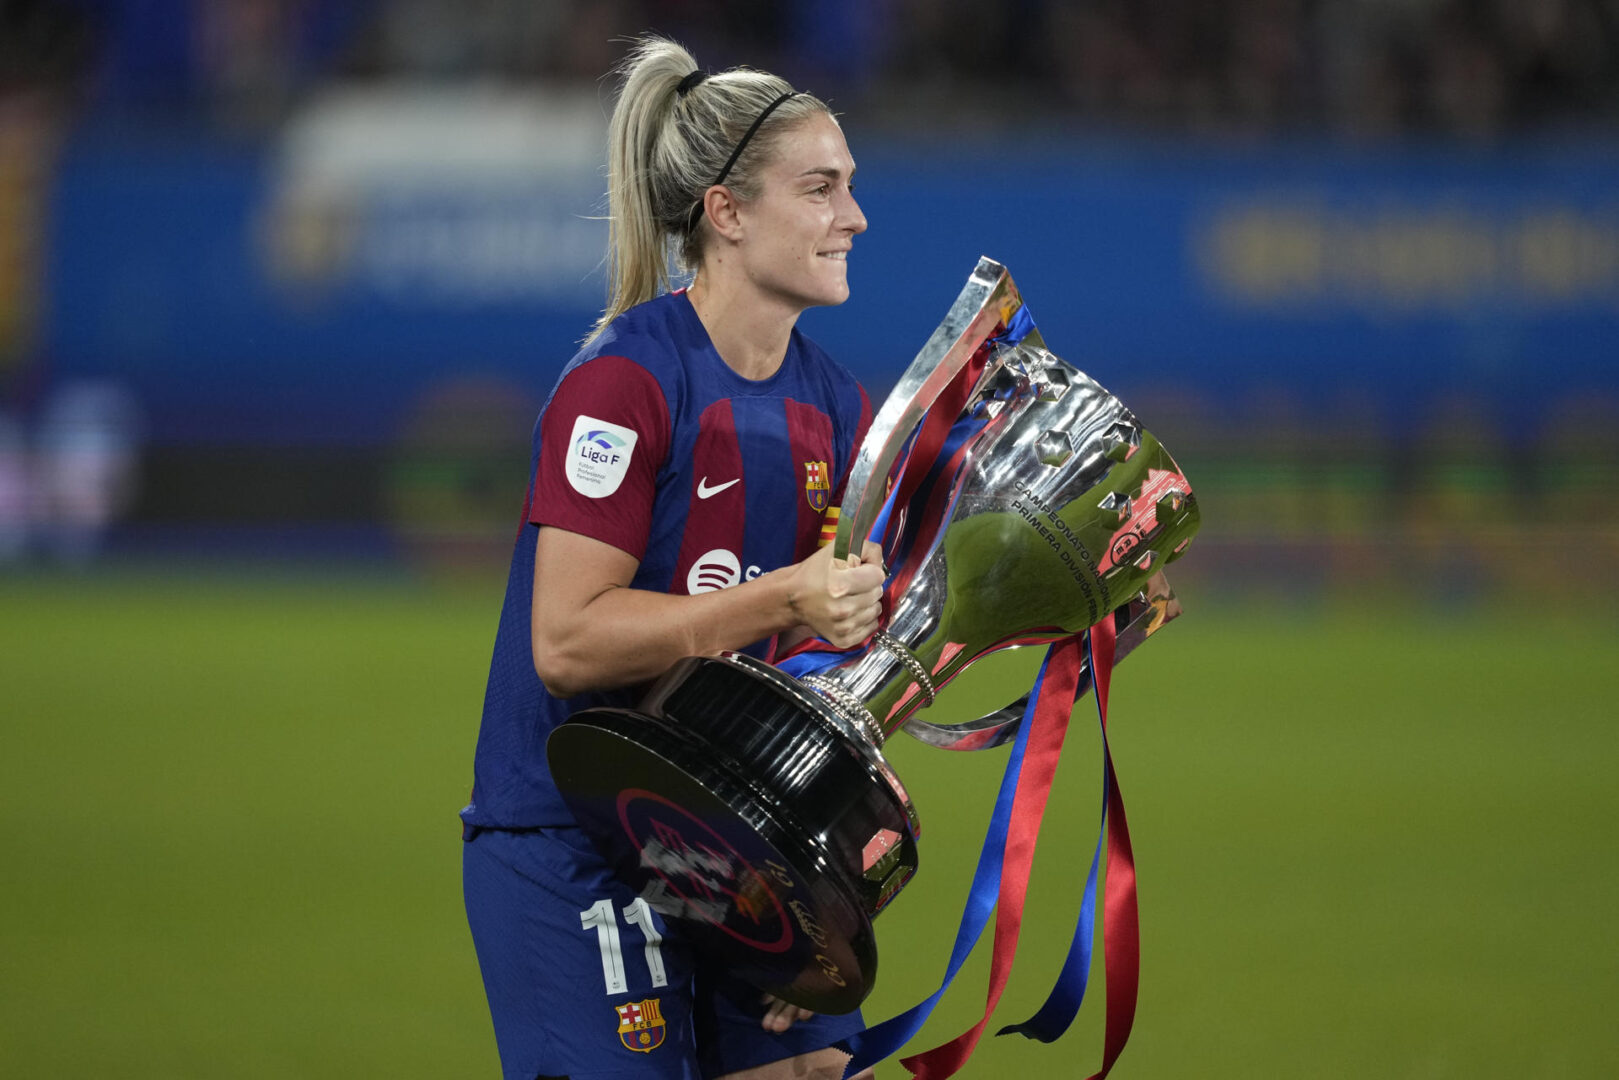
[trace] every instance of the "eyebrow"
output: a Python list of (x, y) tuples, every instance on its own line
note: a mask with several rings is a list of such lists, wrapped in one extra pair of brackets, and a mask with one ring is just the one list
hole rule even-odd
[[(836, 167), (829, 166), (807, 169), (799, 175), (799, 179), (809, 176), (820, 175), (832, 180), (840, 179), (843, 175), (842, 170)], [(857, 169), (851, 169), (848, 175), (851, 181)]]

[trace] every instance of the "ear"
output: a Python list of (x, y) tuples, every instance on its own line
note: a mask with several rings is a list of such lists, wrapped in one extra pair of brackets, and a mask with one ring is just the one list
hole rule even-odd
[(740, 218), (740, 202), (731, 190), (723, 185), (712, 185), (704, 194), (704, 213), (714, 231), (720, 236), (733, 243), (742, 240), (743, 228)]

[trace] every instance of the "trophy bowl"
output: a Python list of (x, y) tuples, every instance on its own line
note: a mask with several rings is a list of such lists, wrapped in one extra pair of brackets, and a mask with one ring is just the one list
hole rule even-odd
[(1176, 463), (1116, 397), (1047, 350), (1006, 268), (983, 258), (948, 314), (879, 411), (850, 471), (833, 553), (841, 558), (868, 536), (882, 542), (888, 566), (883, 629), (854, 650), (811, 649), (773, 666), (739, 653), (683, 659), (656, 682), (635, 709), (584, 709), (550, 734), (547, 757), (559, 792), (621, 879), (739, 977), (786, 1001), (819, 1012), (850, 1012), (869, 994), (878, 970), (872, 921), (911, 879), (918, 865), (919, 816), (881, 748), (902, 727), (931, 746), (980, 750), (1010, 739), (1022, 717), (1021, 701), (976, 719), (923, 716), (952, 678), (995, 650), (1060, 640), (1112, 618), (1121, 658), (1168, 621), (1174, 599), (1159, 571), (1185, 551), (1200, 522), (1195, 495)]
[(664, 676), (636, 709), (591, 709), (558, 728), (547, 745), (557, 783), (584, 830), (603, 846), (617, 873), (666, 918), (680, 919), (741, 978), (815, 1012), (844, 1013), (858, 1006), (875, 978), (877, 952), (870, 922), (916, 869), (916, 817), (904, 790), (871, 740), (788, 675), (745, 654), (685, 658)]

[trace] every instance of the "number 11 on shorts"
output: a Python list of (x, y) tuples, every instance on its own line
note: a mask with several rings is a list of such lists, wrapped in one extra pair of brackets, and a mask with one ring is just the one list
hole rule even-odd
[[(628, 992), (617, 921), (611, 899), (602, 899), (580, 914), (582, 929), (595, 929), (601, 957), (606, 994), (610, 996)], [(655, 927), (652, 911), (644, 898), (637, 898), (624, 908), (624, 921), (639, 928), (645, 940), (644, 954), (653, 987), (662, 987), (668, 984), (661, 951), (662, 936)]]

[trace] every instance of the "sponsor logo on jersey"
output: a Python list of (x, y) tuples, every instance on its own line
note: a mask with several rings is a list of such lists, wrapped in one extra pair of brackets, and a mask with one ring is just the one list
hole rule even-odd
[(589, 498), (605, 498), (617, 491), (626, 475), (638, 435), (633, 429), (581, 415), (575, 421), (570, 442), (569, 458), (565, 465), (567, 481), (579, 493)]
[(804, 466), (806, 475), (805, 484), (805, 494), (812, 509), (818, 512), (824, 511), (828, 504), (831, 492), (831, 483), (828, 463), (824, 461), (805, 461)]
[(636, 1002), (631, 1002), (614, 1007), (618, 1020), (618, 1035), (623, 1045), (628, 1049), (640, 1052), (649, 1052), (662, 1044), (666, 1033), (666, 1024), (661, 1015), (660, 998), (651, 998)]
[(708, 484), (708, 479), (705, 475), (699, 482), (696, 489), (697, 499), (705, 500), (719, 494), (740, 482), (740, 478), (734, 478), (728, 481), (712, 485)]
[(697, 558), (689, 571), (686, 584), (688, 594), (716, 591), (733, 586), (745, 579), (750, 581), (763, 571), (757, 566), (749, 566), (744, 576), (738, 555), (726, 549), (716, 548), (705, 553)]

